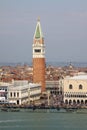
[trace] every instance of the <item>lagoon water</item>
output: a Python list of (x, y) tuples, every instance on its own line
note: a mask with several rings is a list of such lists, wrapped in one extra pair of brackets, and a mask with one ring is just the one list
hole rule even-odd
[(52, 113), (46, 112), (48, 113), (39, 112), (41, 113), (25, 112), (0, 112), (0, 130), (87, 130), (87, 114), (68, 113)]

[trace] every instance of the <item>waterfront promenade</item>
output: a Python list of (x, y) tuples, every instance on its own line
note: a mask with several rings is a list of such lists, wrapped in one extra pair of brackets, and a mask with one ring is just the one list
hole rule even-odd
[(71, 113), (75, 113), (73, 112), (78, 113), (86, 113), (87, 115), (87, 106), (85, 105), (86, 106), (82, 105), (67, 105), (69, 104), (65, 105), (67, 104), (62, 104), (59, 106), (54, 106), (56, 105), (52, 106), (47, 106), (43, 104), (39, 105), (19, 105), (21, 106), (15, 105), (8, 105), (4, 104), (6, 105), (1, 105), (0, 108), (0, 112), (27, 112), (38, 113), (42, 112), (43, 113), (49, 113), (47, 112), (52, 113), (69, 113), (67, 112)]

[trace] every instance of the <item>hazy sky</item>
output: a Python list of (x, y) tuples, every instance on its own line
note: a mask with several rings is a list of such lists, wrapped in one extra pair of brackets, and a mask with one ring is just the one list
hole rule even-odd
[(0, 0), (0, 62), (32, 62), (32, 49), (33, 37), (35, 30), (36, 25), (38, 16), (40, 16), (41, 24), (45, 40), (46, 52), (46, 61), (58, 61), (56, 62), (63, 61), (67, 62), (72, 61), (80, 61), (82, 62), (87, 61), (87, 0)]

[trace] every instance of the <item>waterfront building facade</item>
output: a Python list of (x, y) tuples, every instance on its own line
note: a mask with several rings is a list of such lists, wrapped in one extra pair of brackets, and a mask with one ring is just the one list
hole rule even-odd
[(56, 106), (62, 103), (63, 101), (63, 93), (62, 84), (61, 80), (58, 80), (54, 81), (46, 81), (46, 93), (49, 100), (48, 105), (51, 105), (54, 106), (52, 105)]
[(28, 97), (29, 95), (29, 102), (38, 101), (40, 99), (41, 93), (41, 85), (40, 84), (30, 83), (29, 84), (29, 90), (28, 95), (29, 93)]
[(64, 93), (64, 103), (69, 104), (87, 104), (87, 75), (78, 75), (76, 76), (71, 77), (67, 77), (62, 81), (63, 83), (63, 87), (64, 91), (63, 89)]
[(45, 90), (45, 50), (44, 39), (41, 28), (40, 20), (38, 19), (35, 32), (33, 40), (33, 83), (41, 83), (41, 91), (44, 92)]
[(46, 90), (50, 92), (50, 94), (57, 95), (62, 95), (63, 93), (62, 85), (61, 80), (56, 80), (58, 81), (46, 81)]
[(41, 85), (39, 84), (28, 83), (28, 81), (24, 80), (20, 81), (20, 80), (16, 81), (13, 81), (12, 86), (9, 87), (8, 92), (8, 99), (9, 103), (14, 103), (18, 105), (25, 104), (30, 104), (30, 101), (35, 101), (39, 99), (40, 99), (41, 91)]
[(4, 103), (8, 102), (8, 86), (11, 84), (8, 83), (0, 82), (0, 103)]

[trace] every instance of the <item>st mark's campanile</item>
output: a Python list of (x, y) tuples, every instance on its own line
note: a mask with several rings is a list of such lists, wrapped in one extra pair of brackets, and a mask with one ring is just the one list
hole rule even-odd
[(41, 91), (44, 92), (45, 90), (45, 52), (44, 39), (43, 34), (41, 28), (40, 19), (38, 19), (36, 26), (36, 27), (33, 40), (33, 82), (36, 83), (41, 83)]

